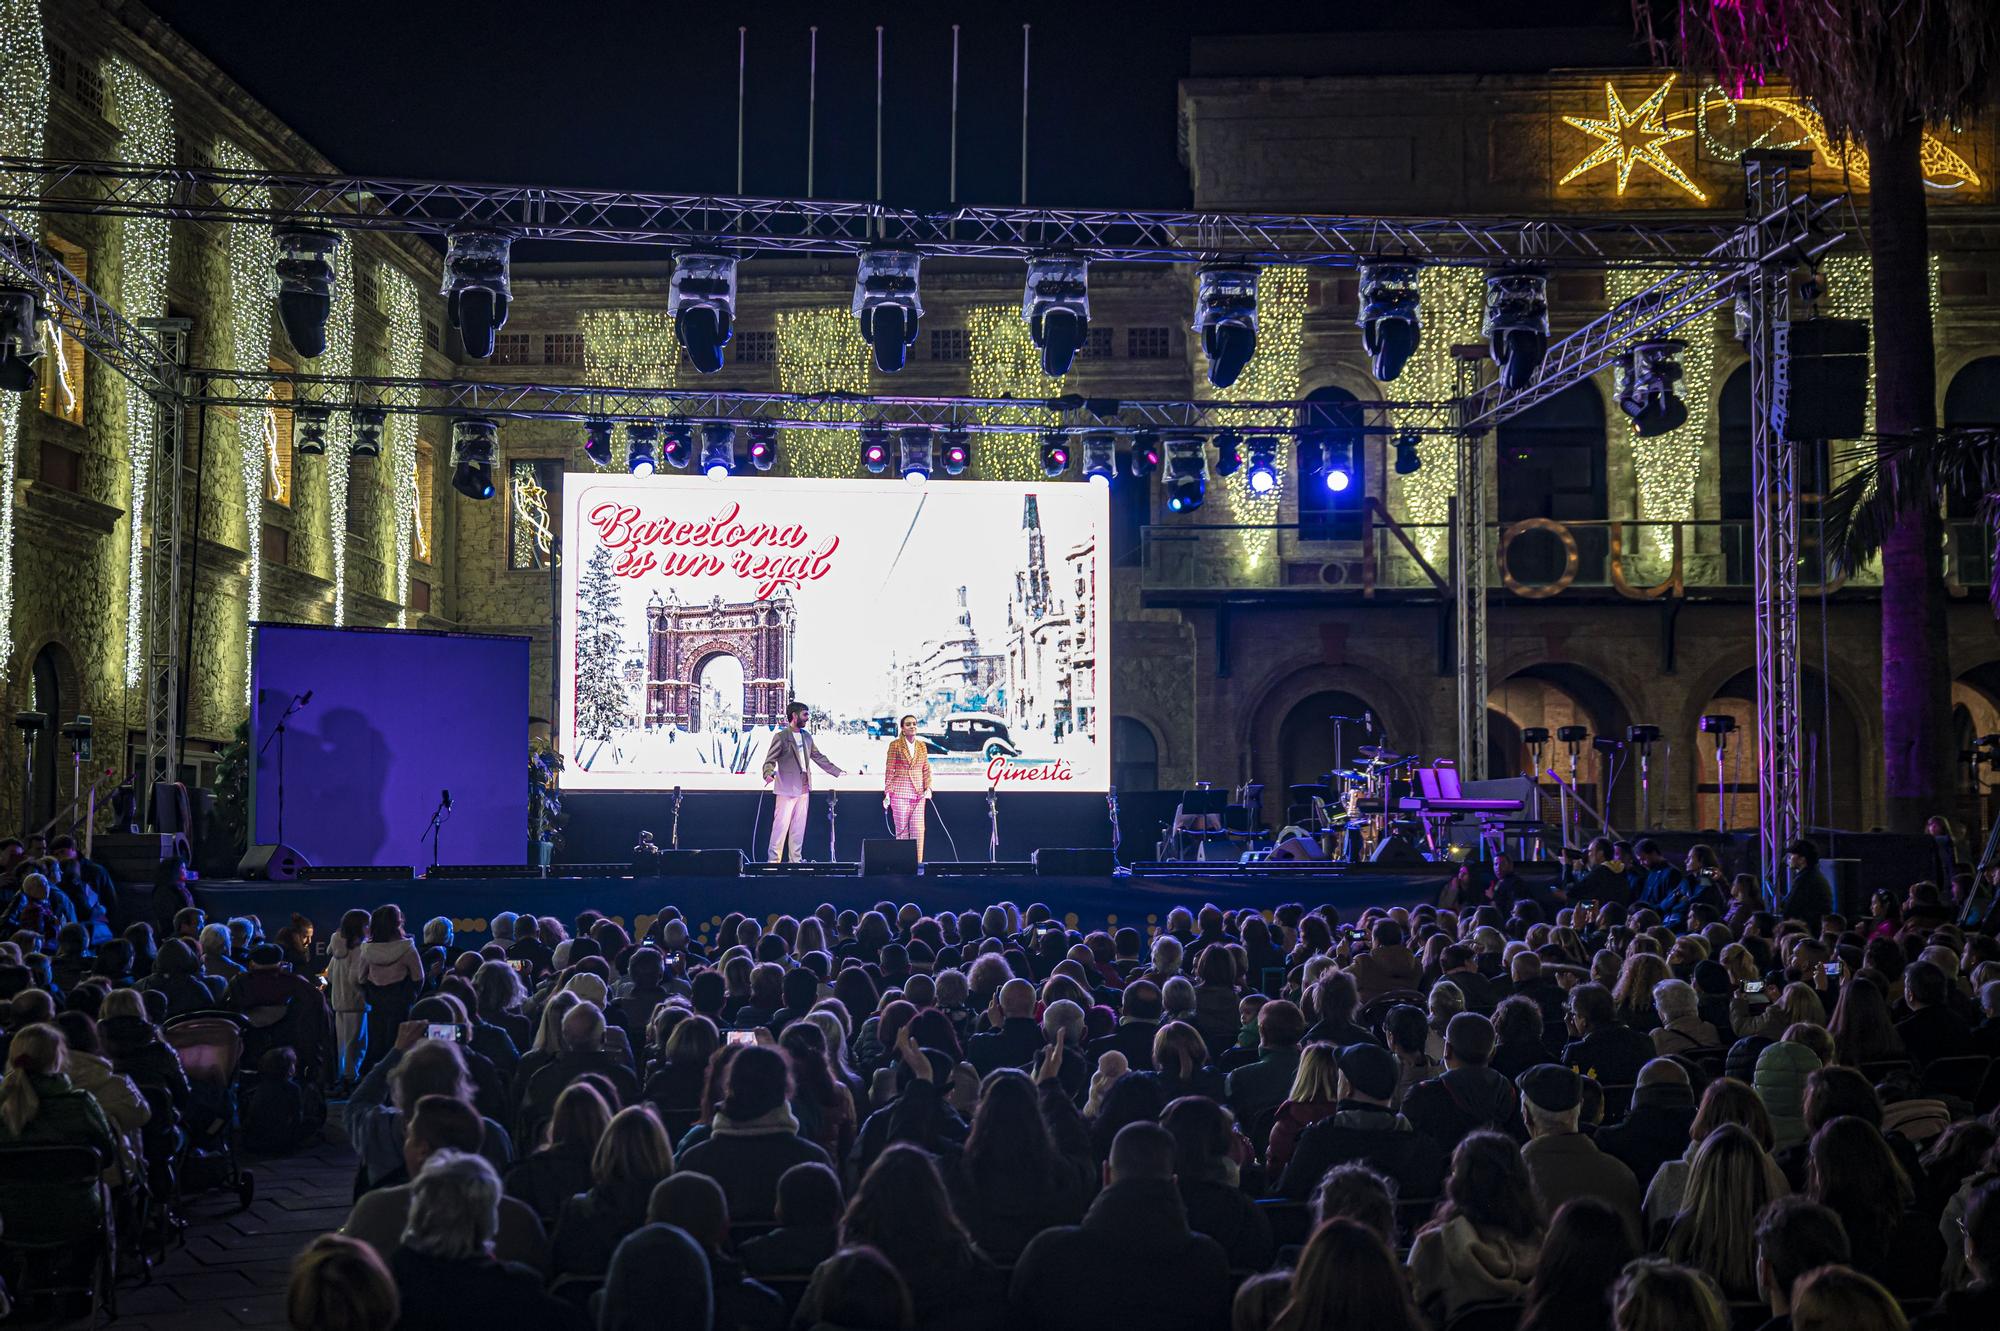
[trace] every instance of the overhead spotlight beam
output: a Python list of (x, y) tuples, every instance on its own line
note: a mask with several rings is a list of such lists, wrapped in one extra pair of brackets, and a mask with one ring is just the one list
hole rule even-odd
[(1029, 260), (1022, 312), (1033, 344), (1040, 349), (1043, 372), (1053, 378), (1067, 374), (1075, 358), (1086, 342), (1089, 324), (1089, 302), (1087, 286), (1087, 261), (1079, 257), (1050, 255)]
[(676, 255), (668, 296), (668, 312), (678, 340), (692, 365), (701, 373), (716, 373), (724, 364), (723, 349), (732, 337), (737, 285), (737, 259), (732, 255), (702, 251), (686, 251)]
[(884, 248), (866, 251), (859, 259), (852, 303), (853, 312), (859, 322), (862, 337), (873, 348), (875, 368), (885, 373), (900, 372), (917, 337), (922, 311), (919, 283), (922, 254), (914, 249)]
[(313, 228), (280, 227), (275, 233), (274, 242), (277, 255), (274, 263), (280, 319), (290, 344), (302, 357), (315, 358), (325, 353), (325, 326), (331, 311), (335, 272), (332, 255), (342, 241), (335, 232)]
[(458, 332), (467, 354), (474, 359), (488, 359), (493, 353), (497, 331), (506, 324), (510, 297), (510, 236), (496, 231), (470, 230), (450, 234), (441, 293), (446, 297), (448, 318)]
[(453, 421), (453, 489), (465, 497), (478, 501), (488, 500), (494, 496), (493, 468), (497, 447), (498, 424), (489, 418), (471, 417)]

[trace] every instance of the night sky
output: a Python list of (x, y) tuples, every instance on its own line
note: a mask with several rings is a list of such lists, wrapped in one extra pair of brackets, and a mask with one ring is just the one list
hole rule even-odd
[[(805, 190), (807, 26), (820, 25), (816, 195), (868, 199), (874, 192), (874, 25), (885, 25), (885, 198), (910, 207), (942, 207), (947, 197), (950, 23), (961, 22), (960, 200), (1011, 205), (1018, 194), (1021, 22), (1034, 23), (1029, 202), (1047, 205), (1169, 207), (1187, 202), (1186, 174), (1175, 158), (1175, 83), (1188, 72), (1190, 40), (1201, 34), (1405, 31), (1420, 61), (1425, 30), (1495, 25), (1631, 27), (1627, 0), (1535, 0), (1515, 16), (1490, 0), (1400, 0), (1376, 7), (1331, 0), (1310, 7), (1113, 3), (1108, 0), (960, 5), (803, 4), (788, 0), (706, 5), (640, 0), (319, 0), (311, 5), (254, 0), (149, 0), (152, 8), (309, 141), (348, 171), (430, 178), (670, 191), (734, 192), (737, 26), (749, 27), (745, 192), (758, 196)], [(1498, 33), (1496, 43), (1534, 43), (1530, 32)]]

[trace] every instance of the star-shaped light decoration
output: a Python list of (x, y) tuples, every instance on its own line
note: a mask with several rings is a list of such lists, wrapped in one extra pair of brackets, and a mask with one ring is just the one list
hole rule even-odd
[(1606, 83), (1607, 117), (1601, 120), (1574, 116), (1561, 117), (1566, 123), (1601, 141), (1596, 147), (1567, 172), (1558, 184), (1564, 184), (1608, 161), (1617, 164), (1617, 193), (1623, 196), (1634, 164), (1642, 162), (1704, 203), (1707, 196), (1665, 152), (1666, 145), (1694, 136), (1693, 128), (1668, 126), (1661, 118), (1662, 106), (1675, 80), (1672, 75), (1637, 106), (1627, 111), (1614, 85)]

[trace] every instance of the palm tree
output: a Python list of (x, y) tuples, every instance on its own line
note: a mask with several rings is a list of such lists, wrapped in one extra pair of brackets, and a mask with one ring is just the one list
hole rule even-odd
[(1873, 264), (1876, 430), (1886, 442), (1880, 459), (1894, 509), (1875, 511), (1883, 571), (1881, 640), (1885, 781), (1889, 826), (1916, 832), (1952, 781), (1942, 535), (1937, 493), (1903, 483), (1954, 469), (1916, 463), (1917, 453), (1937, 440), (1934, 343), (1929, 301), (1926, 203), (1920, 165), (1922, 131), (1982, 106), (2000, 62), (2000, 6), (1993, 0), (1633, 0), (1634, 13), (1656, 47), (1682, 66), (1718, 76), (1735, 91), (1779, 77), (1817, 108), (1832, 136), (1860, 142), (1869, 155), (1868, 241)]

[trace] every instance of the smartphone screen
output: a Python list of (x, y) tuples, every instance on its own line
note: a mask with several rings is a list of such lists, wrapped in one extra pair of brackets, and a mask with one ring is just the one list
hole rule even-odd
[(1761, 980), (1744, 981), (1743, 988), (1746, 994), (1761, 994), (1765, 988), (1765, 982)]
[(508, 964), (520, 975), (527, 976), (532, 973), (532, 961), (516, 959), (510, 960)]
[(447, 1023), (430, 1023), (427, 1028), (427, 1039), (450, 1042), (457, 1042), (459, 1037), (459, 1030), (455, 1024)]
[(1823, 965), (1823, 972), (1829, 978), (1840, 978), (1842, 971), (1842, 967), (1840, 961), (1831, 961)]
[(728, 1044), (736, 1045), (752, 1045), (756, 1043), (755, 1030), (729, 1030), (724, 1033)]

